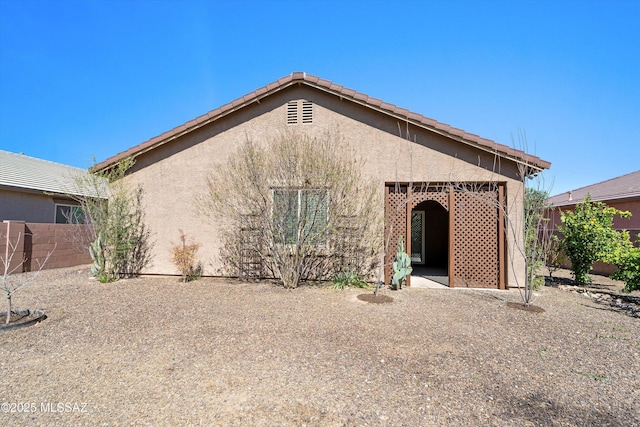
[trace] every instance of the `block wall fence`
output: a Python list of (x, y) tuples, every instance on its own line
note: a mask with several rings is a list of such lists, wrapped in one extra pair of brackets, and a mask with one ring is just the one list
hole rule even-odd
[[(28, 223), (21, 221), (5, 220), (0, 225), (0, 256), (6, 262), (11, 256), (12, 250), (15, 245), (15, 252), (11, 260), (9, 271), (15, 273), (33, 271), (37, 271), (44, 262), (50, 251), (51, 255), (42, 268), (50, 269), (82, 265), (91, 263), (91, 258), (88, 251), (88, 241), (89, 231), (86, 225), (38, 223)], [(4, 265), (0, 264), (0, 269), (4, 269)], [(24, 262), (21, 269), (19, 263)], [(5, 272), (0, 270), (0, 274)]]

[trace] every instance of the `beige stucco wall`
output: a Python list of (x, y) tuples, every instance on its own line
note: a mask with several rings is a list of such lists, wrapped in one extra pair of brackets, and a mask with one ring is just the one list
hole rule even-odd
[[(225, 164), (227, 160), (247, 138), (262, 142), (279, 130), (286, 127), (286, 105), (289, 100), (309, 100), (313, 102), (313, 124), (290, 125), (297, 130), (319, 134), (326, 131), (340, 134), (365, 162), (364, 173), (378, 182), (382, 202), (385, 182), (405, 182), (498, 181), (507, 183), (507, 197), (514, 224), (521, 222), (522, 200), (522, 184), (518, 181), (515, 166), (503, 160), (499, 166), (501, 174), (496, 174), (495, 155), (466, 146), (431, 132), (411, 126), (396, 119), (326, 93), (303, 86), (293, 86), (163, 146), (141, 155), (126, 180), (131, 183), (141, 183), (145, 190), (145, 202), (148, 225), (154, 234), (153, 262), (146, 272), (156, 274), (176, 274), (175, 268), (170, 261), (170, 247), (178, 241), (180, 229), (200, 243), (199, 257), (205, 264), (205, 274), (218, 275), (221, 264), (218, 256), (220, 248), (215, 223), (210, 224), (196, 214), (195, 199), (206, 190), (206, 176), (211, 170)], [(522, 277), (524, 265), (521, 258), (515, 254), (515, 269), (509, 268), (508, 281), (513, 287), (516, 276)], [(508, 245), (510, 249), (516, 248), (513, 234), (508, 232)]]

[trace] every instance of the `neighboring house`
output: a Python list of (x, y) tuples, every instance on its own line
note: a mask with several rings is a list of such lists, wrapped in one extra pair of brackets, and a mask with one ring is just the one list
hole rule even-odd
[(86, 264), (91, 262), (88, 250), (88, 240), (91, 234), (90, 229), (83, 225), (84, 217), (78, 203), (74, 200), (74, 196), (93, 195), (90, 191), (79, 191), (75, 178), (89, 175), (87, 170), (0, 150), (0, 256), (3, 260), (12, 258), (11, 270), (15, 272), (35, 270), (41, 268), (58, 268)]
[(82, 222), (82, 216), (77, 203), (70, 195), (81, 195), (75, 182), (75, 177), (88, 174), (86, 170), (10, 152), (0, 150), (0, 221), (9, 220), (16, 220), (35, 223), (68, 223), (70, 219)]
[[(132, 184), (142, 184), (145, 191), (146, 219), (155, 239), (151, 265), (143, 272), (154, 274), (176, 274), (169, 249), (178, 241), (180, 229), (201, 244), (199, 258), (205, 262), (205, 274), (219, 274), (222, 266), (217, 224), (210, 224), (197, 215), (194, 202), (206, 189), (206, 178), (210, 170), (224, 164), (248, 138), (258, 142), (286, 127), (317, 136), (325, 132), (337, 132), (365, 162), (363, 173), (378, 183), (381, 197), (380, 211), (385, 213), (385, 228), (391, 235), (392, 247), (385, 260), (387, 281), (398, 235), (413, 236), (407, 242), (407, 250), (414, 260), (414, 275), (424, 266), (444, 272), (450, 286), (503, 288), (521, 283), (524, 276), (524, 260), (515, 249), (519, 234), (507, 232), (504, 215), (494, 204), (498, 201), (508, 201), (511, 221), (517, 228), (523, 224), (523, 169), (527, 175), (549, 168), (550, 163), (520, 151), (474, 135), (306, 73), (296, 72), (102, 162), (95, 166), (96, 171), (108, 169), (121, 159), (134, 155), (136, 162), (125, 179)], [(469, 191), (453, 191), (453, 185), (468, 186)], [(483, 186), (487, 181), (498, 185)]]
[[(636, 241), (638, 233), (640, 233), (640, 170), (634, 172), (577, 189), (562, 193), (549, 198), (548, 201), (554, 208), (550, 216), (552, 227), (556, 229), (561, 223), (560, 217), (563, 211), (573, 210), (576, 204), (583, 202), (588, 195), (592, 201), (604, 202), (609, 206), (624, 211), (629, 211), (633, 215), (629, 218), (614, 217), (613, 227), (617, 230), (628, 230), (632, 241)], [(593, 272), (600, 274), (610, 274), (615, 267), (601, 263), (595, 263)]]

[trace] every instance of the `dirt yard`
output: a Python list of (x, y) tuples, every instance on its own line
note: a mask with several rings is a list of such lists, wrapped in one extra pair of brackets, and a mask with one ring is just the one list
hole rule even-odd
[[(36, 325), (0, 333), (0, 425), (7, 426), (528, 426), (640, 426), (640, 319), (614, 302), (564, 288), (568, 283), (543, 288), (536, 304), (543, 312), (524, 311), (507, 305), (520, 300), (518, 290), (407, 289), (382, 292), (394, 302), (374, 305), (357, 298), (366, 291), (355, 289), (341, 291), (309, 286), (290, 291), (268, 283), (244, 283), (208, 278), (182, 285), (176, 278), (137, 278), (104, 285), (90, 279), (87, 267), (44, 271), (37, 282), (14, 297), (16, 309), (44, 309), (49, 318)], [(615, 293), (616, 283), (606, 288)]]

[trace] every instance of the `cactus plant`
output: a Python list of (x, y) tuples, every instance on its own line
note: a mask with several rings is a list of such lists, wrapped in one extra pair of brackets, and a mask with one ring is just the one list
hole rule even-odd
[(89, 245), (89, 251), (91, 258), (93, 262), (91, 269), (92, 275), (96, 277), (101, 281), (104, 276), (105, 272), (105, 264), (104, 251), (101, 234), (100, 236), (99, 234), (97, 239)]
[(404, 250), (404, 242), (403, 237), (404, 236), (400, 235), (398, 241), (398, 249), (395, 260), (393, 263), (393, 270), (394, 272), (392, 280), (392, 289), (401, 289), (403, 285), (406, 281), (406, 277), (412, 272), (411, 261), (410, 257)]

